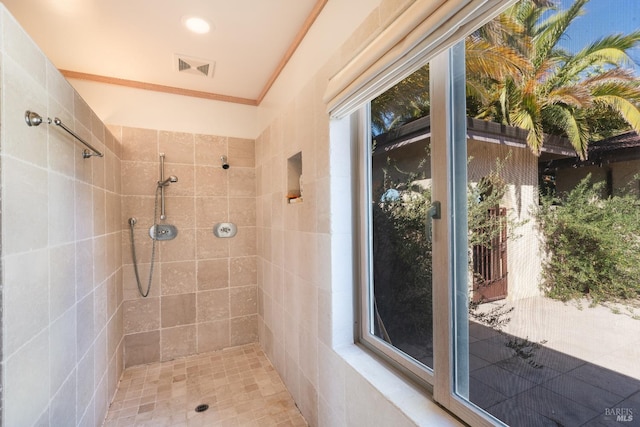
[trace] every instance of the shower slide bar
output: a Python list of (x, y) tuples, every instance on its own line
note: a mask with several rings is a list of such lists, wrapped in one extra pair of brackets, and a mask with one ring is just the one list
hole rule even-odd
[[(47, 118), (46, 121), (48, 124), (52, 123), (60, 127), (68, 133), (87, 147), (89, 149), (84, 149), (82, 153), (83, 158), (89, 158), (93, 156), (103, 157), (102, 153), (96, 149), (63, 123), (59, 118), (56, 117), (52, 120), (51, 118)], [(28, 126), (38, 126), (44, 121), (42, 117), (38, 114), (34, 112), (27, 110), (25, 113), (25, 120)]]

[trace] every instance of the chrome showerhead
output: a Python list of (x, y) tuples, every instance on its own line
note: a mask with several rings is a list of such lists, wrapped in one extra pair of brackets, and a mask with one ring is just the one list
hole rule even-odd
[(176, 176), (172, 175), (163, 181), (158, 181), (158, 185), (159, 187), (163, 187), (169, 185), (170, 183), (174, 183), (178, 182), (178, 178)]

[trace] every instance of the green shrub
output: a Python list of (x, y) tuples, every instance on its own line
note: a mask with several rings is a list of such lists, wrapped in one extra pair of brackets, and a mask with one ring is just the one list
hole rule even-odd
[[(430, 341), (432, 333), (432, 290), (431, 286), (432, 266), (431, 240), (426, 236), (425, 223), (426, 214), (431, 205), (431, 191), (415, 183), (418, 174), (407, 173), (406, 178), (399, 182), (392, 182), (385, 173), (384, 186), (374, 193), (373, 214), (373, 271), (376, 305), (380, 317), (376, 327), (378, 335), (390, 342), (405, 342), (409, 337)], [(398, 169), (389, 163), (389, 168)]]
[(588, 296), (592, 303), (630, 299), (640, 297), (640, 200), (628, 191), (621, 191), (618, 195), (602, 198), (604, 183), (591, 184), (591, 177), (587, 176), (570, 192), (564, 197), (546, 196), (542, 198), (537, 217), (544, 241), (545, 257), (543, 261), (543, 288), (548, 296), (564, 301)]

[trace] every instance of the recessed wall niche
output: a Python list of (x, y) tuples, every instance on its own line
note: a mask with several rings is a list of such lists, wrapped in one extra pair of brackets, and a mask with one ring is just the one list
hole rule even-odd
[(302, 202), (303, 188), (302, 161), (302, 153), (300, 151), (287, 159), (287, 190), (286, 195), (288, 203), (292, 204)]

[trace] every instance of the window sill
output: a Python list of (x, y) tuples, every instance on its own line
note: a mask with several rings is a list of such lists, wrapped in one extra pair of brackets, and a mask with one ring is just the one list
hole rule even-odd
[[(349, 366), (377, 391), (382, 397), (406, 417), (407, 425), (413, 424), (417, 425), (464, 426), (457, 419), (435, 403), (433, 399), (426, 391), (419, 388), (378, 360), (360, 346), (353, 344), (333, 349), (345, 362)], [(385, 414), (375, 413), (375, 417), (385, 419)], [(378, 408), (383, 412), (387, 410), (380, 404)], [(375, 402), (375, 399), (369, 402)]]

